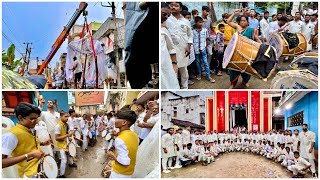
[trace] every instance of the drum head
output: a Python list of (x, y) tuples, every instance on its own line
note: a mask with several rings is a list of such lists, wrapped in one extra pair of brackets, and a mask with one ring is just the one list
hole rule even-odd
[(90, 139), (92, 138), (92, 134), (89, 130), (88, 135)]
[(222, 64), (224, 69), (225, 68), (226, 68), (230, 61), (232, 57), (236, 47), (238, 39), (238, 35), (239, 34), (235, 33), (229, 42), (227, 47), (226, 48), (224, 53), (223, 64)]
[(283, 51), (283, 46), (281, 42), (283, 41), (281, 41), (281, 37), (278, 33), (275, 33), (271, 34), (268, 40), (268, 44), (272, 46), (276, 49), (276, 56), (278, 60), (281, 55)]
[(2, 116), (1, 121), (2, 119), (2, 134), (3, 134), (7, 132), (13, 127), (14, 127), (14, 124), (12, 120), (6, 117)]
[(290, 71), (280, 71), (274, 78), (271, 83), (271, 89), (317, 89), (318, 87), (318, 78), (309, 71), (307, 69), (306, 71), (302, 70), (294, 70)]
[(58, 175), (58, 167), (56, 162), (52, 156), (46, 155), (48, 156), (45, 156), (42, 162), (42, 168), (44, 175), (48, 178), (56, 178)]
[(105, 140), (109, 141), (112, 137), (110, 133), (105, 136)]
[(107, 134), (107, 130), (103, 130), (102, 133), (102, 137), (105, 137)]
[(70, 143), (68, 147), (69, 154), (73, 157), (77, 156), (76, 155), (76, 146), (72, 143)]
[(77, 139), (81, 139), (81, 135), (79, 131), (75, 131), (75, 136)]

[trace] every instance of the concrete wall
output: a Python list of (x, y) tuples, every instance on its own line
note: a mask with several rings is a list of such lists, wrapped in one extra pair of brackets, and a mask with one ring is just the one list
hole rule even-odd
[(318, 149), (318, 92), (316, 91), (312, 91), (305, 96), (293, 105), (293, 106), (290, 110), (286, 110), (284, 114), (285, 120), (285, 125), (286, 129), (289, 129), (293, 131), (294, 129), (298, 129), (300, 133), (302, 130), (302, 126), (300, 126), (288, 127), (288, 117), (301, 111), (303, 111), (304, 115), (304, 123), (308, 124), (309, 130), (315, 133), (317, 137), (316, 140), (315, 148)]

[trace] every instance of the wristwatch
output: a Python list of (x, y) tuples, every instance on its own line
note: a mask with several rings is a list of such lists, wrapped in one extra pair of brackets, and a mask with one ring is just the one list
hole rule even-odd
[(177, 64), (177, 61), (172, 61), (172, 64)]
[(28, 154), (25, 154), (26, 159), (28, 159)]

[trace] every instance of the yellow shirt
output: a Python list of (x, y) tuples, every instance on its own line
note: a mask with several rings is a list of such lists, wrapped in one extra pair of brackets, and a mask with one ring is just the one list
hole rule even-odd
[[(129, 151), (128, 156), (130, 159), (130, 164), (127, 166), (125, 166), (121, 164), (114, 160), (112, 162), (112, 169), (115, 173), (125, 175), (132, 175), (134, 172), (134, 170), (136, 162), (136, 157), (139, 144), (139, 139), (136, 133), (130, 130), (127, 130), (120, 132), (117, 138), (119, 138), (124, 142), (126, 146), (128, 151)], [(115, 151), (115, 155), (117, 158), (118, 154), (117, 150), (115, 150)]]
[[(15, 124), (17, 125), (9, 130), (9, 131), (17, 137), (18, 141), (17, 147), (12, 151), (12, 157), (15, 157), (23, 155), (29, 153), (33, 151), (39, 150), (40, 146), (40, 142), (38, 138), (32, 134), (28, 128), (22, 125), (18, 124)], [(24, 160), (16, 164), (16, 165), (18, 169), (19, 177), (23, 179), (24, 175), (28, 177), (34, 176), (37, 172), (39, 163), (39, 159), (35, 158), (29, 158), (26, 160)]]
[(220, 23), (216, 26), (215, 31), (216, 32), (219, 30), (218, 27), (219, 24), (223, 24), (225, 27), (224, 33), (225, 37), (224, 42), (225, 45), (229, 45), (228, 44), (232, 37), (235, 32), (235, 29), (230, 26), (227, 24), (223, 22)]
[[(58, 122), (58, 126), (60, 126), (60, 136), (65, 136), (67, 134), (67, 130), (65, 128), (65, 124), (68, 128), (69, 130), (69, 126), (68, 123), (64, 124), (61, 120)], [(66, 149), (67, 147), (67, 138), (66, 138), (62, 141), (57, 141), (57, 145), (59, 149)]]

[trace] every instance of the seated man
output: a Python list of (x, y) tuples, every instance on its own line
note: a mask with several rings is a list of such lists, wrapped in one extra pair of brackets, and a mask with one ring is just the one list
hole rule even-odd
[(288, 166), (292, 166), (290, 165), (294, 164), (294, 155), (290, 148), (291, 147), (286, 147), (285, 150), (286, 148), (285, 158), (281, 164), (281, 165), (286, 167)]
[(300, 156), (299, 152), (297, 151), (295, 151), (294, 154), (294, 163), (296, 164), (289, 166), (288, 165), (288, 170), (292, 171), (294, 176), (292, 177), (295, 178), (300, 176), (304, 176), (306, 170), (310, 168), (311, 166), (311, 165), (308, 161), (301, 157)]
[(182, 158), (180, 158), (180, 160), (182, 167), (185, 167), (189, 165), (190, 164), (194, 164), (196, 160), (197, 156), (196, 158), (194, 150), (192, 147), (192, 143), (188, 143), (186, 148), (182, 150)]

